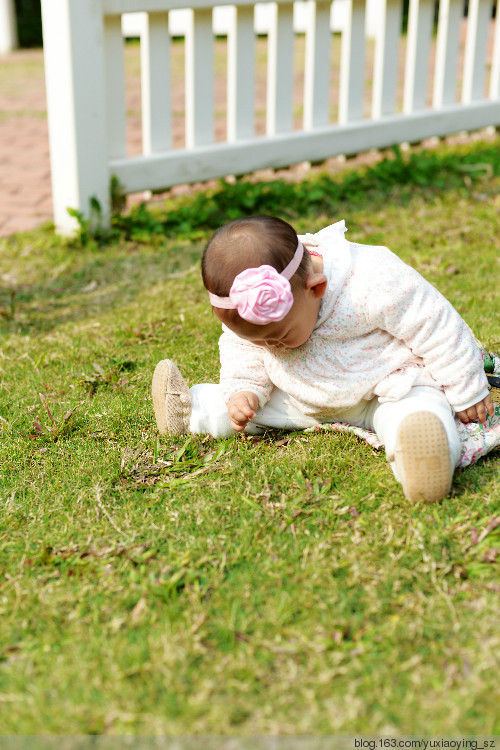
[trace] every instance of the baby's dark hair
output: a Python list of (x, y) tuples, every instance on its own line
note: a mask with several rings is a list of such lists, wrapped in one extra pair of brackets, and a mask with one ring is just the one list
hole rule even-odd
[[(296, 232), (287, 222), (275, 217), (262, 215), (237, 219), (224, 225), (217, 230), (207, 245), (202, 258), (202, 271), (203, 283), (208, 291), (222, 297), (228, 296), (235, 277), (244, 270), (266, 264), (271, 266), (281, 273), (292, 259), (297, 248), (298, 240)], [(297, 287), (297, 283), (304, 285), (309, 269), (309, 254), (305, 252), (299, 267), (291, 280), (292, 288)]]

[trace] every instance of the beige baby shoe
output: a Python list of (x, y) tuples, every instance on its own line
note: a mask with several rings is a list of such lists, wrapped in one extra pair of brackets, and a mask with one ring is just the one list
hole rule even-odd
[(152, 383), (152, 391), (153, 405), (158, 429), (161, 434), (167, 434), (180, 435), (189, 432), (189, 426), (191, 410), (191, 395), (188, 387), (176, 365), (170, 360), (162, 360), (157, 365), (154, 372)]
[(453, 473), (448, 440), (445, 428), (440, 419), (431, 412), (421, 411), (409, 415), (401, 423), (398, 432), (395, 451), (395, 463), (397, 472), (402, 483), (405, 496), (408, 500), (415, 502), (419, 500), (434, 502), (443, 499), (449, 492), (451, 488)]

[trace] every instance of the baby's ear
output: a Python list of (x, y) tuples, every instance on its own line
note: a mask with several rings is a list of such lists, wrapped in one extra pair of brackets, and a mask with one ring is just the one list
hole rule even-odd
[(310, 289), (313, 293), (316, 298), (322, 298), (325, 294), (327, 287), (327, 279), (325, 275), (320, 273), (313, 273), (308, 276), (306, 282), (306, 289)]

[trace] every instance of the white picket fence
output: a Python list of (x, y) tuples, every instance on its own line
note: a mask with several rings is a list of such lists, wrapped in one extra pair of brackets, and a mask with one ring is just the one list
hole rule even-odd
[[(127, 193), (161, 188), (269, 167), (276, 168), (304, 161), (319, 161), (337, 154), (351, 154), (404, 141), (415, 142), (428, 137), (500, 124), (500, 21), (492, 21), (493, 0), (469, 0), (468, 18), (463, 21), (463, 0), (439, 0), (438, 36), (433, 39), (434, 0), (411, 0), (402, 70), (398, 64), (403, 0), (378, 0), (380, 17), (370, 69), (366, 66), (365, 0), (341, 0), (347, 9), (340, 46), (338, 91), (332, 93), (330, 84), (332, 36), (330, 30), (331, 0), (307, 0), (302, 115), (301, 127), (294, 127), (294, 48), (293, 3), (288, 0), (271, 1), (267, 51), (266, 134), (255, 136), (255, 4), (250, 0), (240, 0), (235, 4), (217, 0), (217, 6), (227, 5), (231, 16), (227, 40), (227, 138), (222, 142), (215, 140), (213, 7), (208, 0), (42, 0), (42, 10), (55, 222), (60, 232), (71, 233), (75, 225), (66, 208), (73, 207), (88, 215), (91, 196), (98, 199), (107, 223), (110, 209), (109, 188), (111, 176), (115, 174)], [(147, 11), (147, 24), (141, 36), (141, 71), (143, 155), (127, 157), (122, 14)], [(171, 46), (169, 10), (189, 8), (185, 42), (185, 147), (172, 148)], [(331, 95), (337, 96), (338, 113), (334, 122), (329, 119)], [(465, 33), (464, 55), (459, 55), (461, 33)], [(397, 94), (398, 78), (404, 87), (400, 104)], [(368, 114), (365, 104), (368, 91), (371, 97)]]

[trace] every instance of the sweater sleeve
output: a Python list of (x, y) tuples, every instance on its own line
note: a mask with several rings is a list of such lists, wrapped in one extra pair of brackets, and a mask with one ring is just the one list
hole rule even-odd
[(268, 376), (264, 363), (264, 349), (241, 338), (223, 326), (223, 332), (219, 340), (220, 360), (221, 364), (220, 383), (226, 403), (233, 394), (240, 391), (249, 391), (255, 393), (259, 400), (259, 408), (262, 408), (269, 399), (273, 386)]
[(379, 248), (386, 256), (375, 260), (375, 268), (367, 269), (370, 289), (367, 304), (368, 317), (372, 325), (386, 331), (406, 344), (413, 354), (422, 359), (424, 364), (433, 377), (443, 388), (448, 400), (457, 413), (483, 400), (489, 392), (480, 351), (468, 326), (451, 304), (428, 282), (414, 269), (406, 264), (385, 248)]

